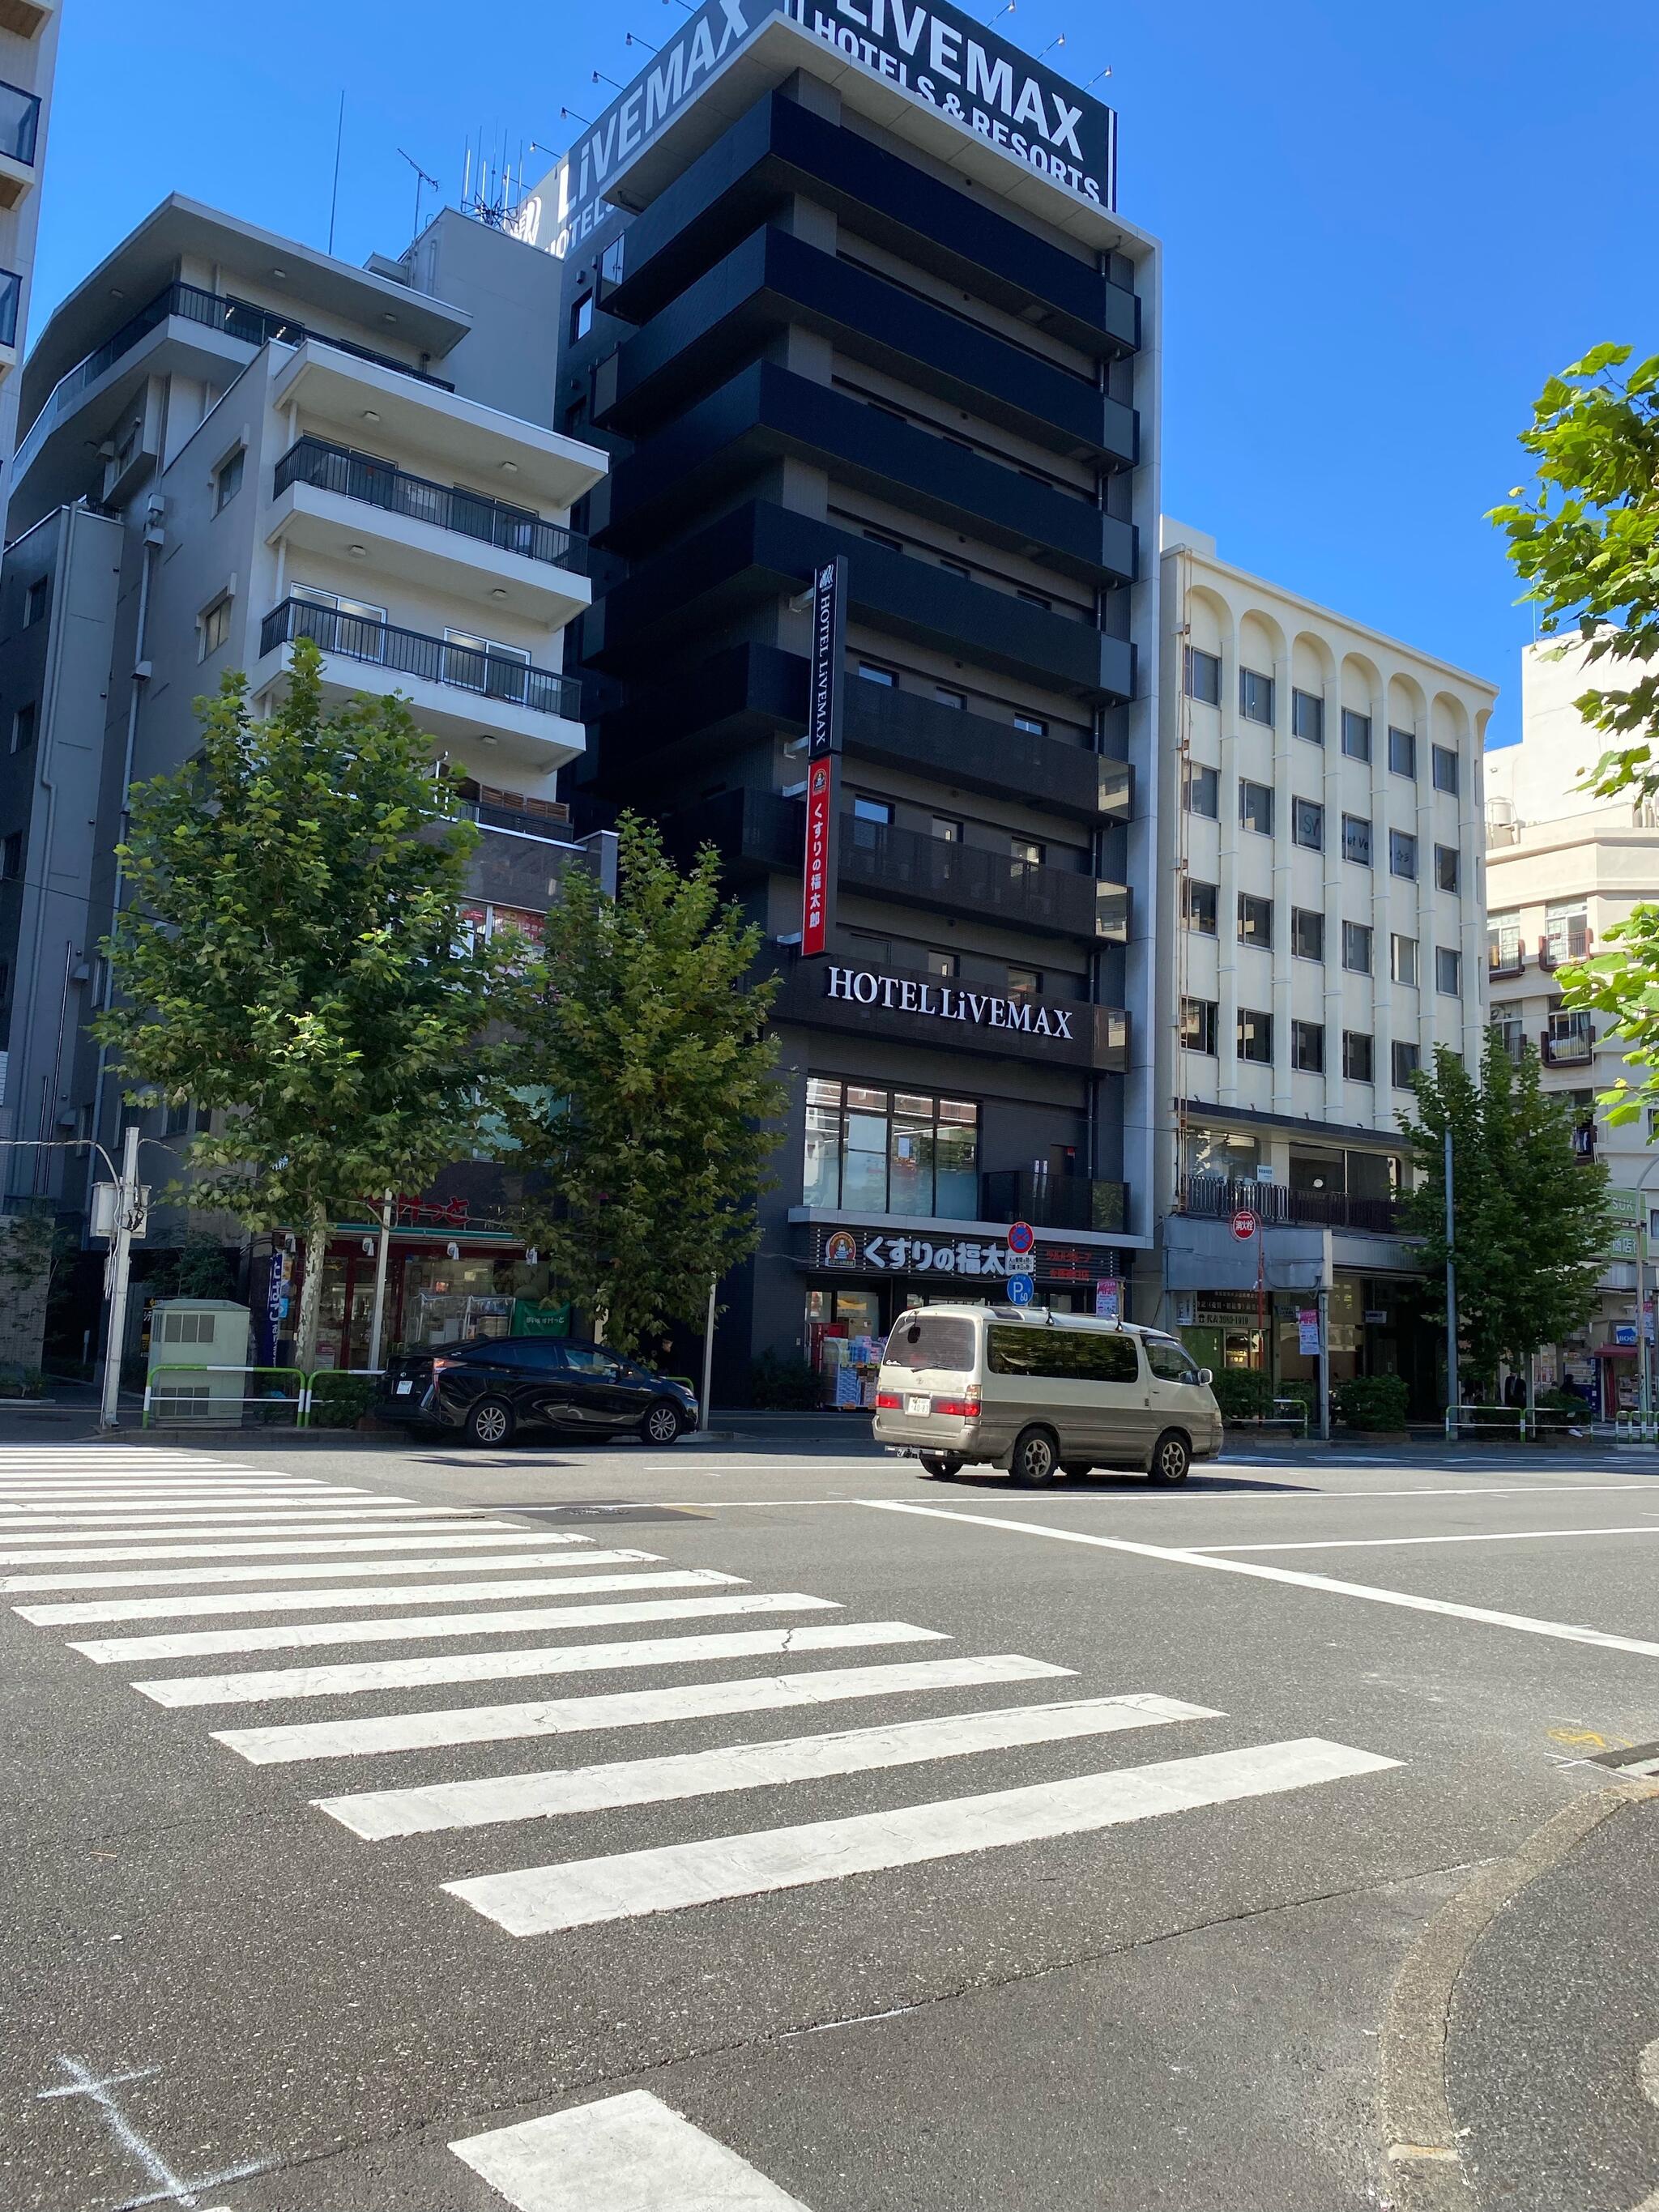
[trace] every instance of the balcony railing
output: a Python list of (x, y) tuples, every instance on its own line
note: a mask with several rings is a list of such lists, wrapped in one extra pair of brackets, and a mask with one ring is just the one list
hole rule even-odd
[(9, 347), (15, 346), (22, 280), (15, 271), (0, 269), (0, 345)]
[(989, 1222), (1025, 1221), (1036, 1227), (1123, 1234), (1127, 1227), (1127, 1186), (1122, 1182), (1025, 1170), (986, 1171), (981, 1176), (981, 1218)]
[(885, 824), (872, 823), (848, 813), (841, 820), (839, 866), (842, 880), (892, 896), (972, 907), (989, 921), (1002, 921), (1085, 939), (1094, 939), (1109, 914), (1100, 905), (1093, 876), (1011, 857), (991, 849)]
[(1212, 1219), (1230, 1218), (1237, 1210), (1251, 1210), (1267, 1226), (1315, 1226), (1380, 1234), (1396, 1233), (1400, 1226), (1400, 1200), (1391, 1197), (1363, 1197), (1340, 1191), (1294, 1189), (1280, 1184), (1231, 1181), (1223, 1176), (1196, 1176), (1187, 1179), (1179, 1188), (1177, 1210), (1190, 1216)]
[(493, 652), (481, 650), (296, 599), (287, 599), (269, 613), (261, 626), (260, 652), (265, 655), (300, 638), (313, 639), (322, 651), (550, 714), (580, 720), (580, 685), (574, 680)]
[(1563, 928), (1540, 936), (1538, 947), (1538, 963), (1541, 969), (1550, 972), (1564, 963), (1583, 959), (1588, 956), (1593, 942), (1593, 933), (1583, 921), (1575, 921)]
[(261, 308), (230, 295), (221, 295), (187, 283), (175, 282), (159, 293), (99, 347), (64, 374), (41, 409), (41, 416), (61, 408), (89, 386), (163, 322), (176, 316), (223, 332), (256, 349), (272, 340), (296, 347), (307, 339), (444, 391), (453, 391), (454, 386), (406, 362)]
[(588, 552), (586, 538), (529, 513), (479, 495), (436, 483), (308, 435), (301, 439), (277, 461), (273, 488), (277, 495), (298, 482), (578, 574), (587, 572)]
[(1524, 973), (1527, 964), (1527, 956), (1524, 945), (1517, 941), (1513, 946), (1506, 949), (1498, 945), (1488, 943), (1487, 954), (1489, 977), (1493, 980), (1515, 977)]
[(40, 97), (9, 82), (0, 81), (0, 153), (31, 167), (35, 164), (40, 106)]

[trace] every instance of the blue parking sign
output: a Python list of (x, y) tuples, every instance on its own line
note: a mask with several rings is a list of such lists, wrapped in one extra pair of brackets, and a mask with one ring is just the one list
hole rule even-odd
[(1034, 1293), (1034, 1279), (1030, 1275), (1020, 1273), (1009, 1276), (1006, 1281), (1009, 1301), (1017, 1306), (1025, 1306), (1032, 1303)]

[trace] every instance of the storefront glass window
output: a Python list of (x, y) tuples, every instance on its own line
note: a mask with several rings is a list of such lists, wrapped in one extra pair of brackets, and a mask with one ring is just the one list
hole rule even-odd
[(1255, 1180), (1260, 1154), (1259, 1140), (1242, 1133), (1191, 1127), (1186, 1132), (1184, 1172), (1188, 1180), (1203, 1177), (1237, 1181)]
[(831, 1079), (809, 1079), (802, 1194), (806, 1205), (852, 1212), (972, 1220), (979, 1217), (978, 1106), (969, 1102), (882, 1090)]

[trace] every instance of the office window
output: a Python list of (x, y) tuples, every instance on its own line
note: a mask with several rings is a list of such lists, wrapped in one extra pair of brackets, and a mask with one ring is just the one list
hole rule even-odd
[(1041, 972), (1026, 967), (1010, 966), (1007, 970), (1006, 989), (1009, 996), (1017, 999), (1036, 998), (1041, 995), (1043, 988), (1043, 978)]
[(1183, 920), (1188, 929), (1213, 937), (1218, 933), (1218, 885), (1196, 880), (1188, 877), (1183, 882)]
[(1344, 859), (1349, 861), (1369, 867), (1371, 863), (1371, 823), (1370, 819), (1344, 813), (1342, 819)]
[(1487, 927), (1487, 953), (1489, 966), (1495, 969), (1520, 969), (1523, 963), (1521, 945), (1518, 911), (1513, 911), (1489, 914)]
[(33, 742), (36, 733), (38, 714), (38, 703), (31, 702), (18, 708), (14, 714), (10, 740), (10, 751), (15, 754), (27, 749)]
[(1418, 850), (1417, 839), (1413, 835), (1398, 830), (1389, 832), (1390, 870), (1393, 875), (1415, 880), (1418, 872)]
[(950, 686), (936, 684), (934, 687), (934, 698), (936, 702), (950, 708), (965, 711), (968, 702), (965, 692)]
[(1321, 696), (1297, 690), (1292, 690), (1291, 734), (1316, 744), (1322, 745), (1324, 742), (1323, 699)]
[(1242, 827), (1270, 837), (1273, 834), (1273, 794), (1271, 787), (1241, 778), (1239, 784), (1239, 817)]
[(1346, 757), (1368, 763), (1371, 757), (1371, 724), (1370, 716), (1344, 708), (1341, 715), (1341, 734), (1342, 751)]
[(888, 1090), (834, 1079), (809, 1076), (803, 1178), (803, 1202), (812, 1206), (964, 1220), (979, 1218), (978, 1107), (973, 1102)]
[(1237, 1018), (1237, 1055), (1240, 1060), (1260, 1064), (1271, 1064), (1273, 1022), (1270, 1012), (1260, 1010), (1239, 1009)]
[(1184, 651), (1184, 687), (1188, 696), (1203, 703), (1218, 706), (1220, 696), (1221, 664), (1220, 658), (1188, 645)]
[(1046, 863), (1046, 847), (1039, 841), (1018, 836), (1010, 835), (1010, 857), (1015, 863), (1024, 866), (1041, 866)]
[(854, 821), (877, 826), (891, 826), (896, 817), (893, 802), (866, 794), (854, 793), (851, 811)]
[(1390, 938), (1390, 974), (1394, 982), (1415, 987), (1419, 981), (1419, 946), (1417, 939), (1393, 933)]
[(896, 671), (880, 665), (861, 660), (858, 666), (858, 673), (862, 679), (887, 688), (897, 688), (899, 680)]
[(1019, 599), (1041, 610), (1052, 611), (1052, 599), (1047, 596), (1024, 587), (1018, 587), (1016, 595)]
[(1048, 735), (1048, 725), (1046, 720), (1017, 711), (1012, 717), (1012, 727), (1027, 734), (1043, 736)]
[(1322, 963), (1324, 958), (1324, 915), (1318, 910), (1293, 908), (1291, 911), (1292, 952), (1296, 957)]
[(1582, 897), (1568, 902), (1551, 902), (1545, 909), (1544, 948), (1550, 963), (1556, 966), (1567, 960), (1583, 958), (1589, 951), (1590, 940), (1587, 916), (1587, 901)]
[(1295, 843), (1310, 850), (1322, 851), (1324, 841), (1324, 808), (1320, 803), (1297, 797), (1292, 805), (1292, 837)]
[(1389, 765), (1391, 772), (1413, 779), (1416, 775), (1416, 738), (1414, 733), (1391, 726), (1388, 731), (1389, 750)]
[(204, 660), (226, 643), (229, 634), (232, 602), (228, 593), (216, 600), (198, 617), (198, 660)]
[(1273, 680), (1271, 677), (1247, 668), (1240, 668), (1240, 714), (1244, 720), (1271, 726), (1273, 719)]
[(244, 476), (245, 450), (240, 447), (222, 463), (215, 473), (214, 481), (216, 512), (222, 509), (240, 489)]
[(1395, 1088), (1409, 1089), (1419, 1067), (1419, 1047), (1414, 1043), (1396, 1040), (1392, 1043), (1392, 1082)]
[(1373, 950), (1373, 933), (1370, 927), (1345, 921), (1342, 925), (1343, 968), (1352, 972), (1369, 974), (1372, 971)]
[(924, 972), (932, 976), (948, 981), (956, 979), (960, 974), (960, 957), (953, 951), (929, 949), (924, 953), (922, 965)]
[(581, 341), (592, 331), (594, 317), (594, 298), (592, 291), (582, 294), (572, 305), (569, 320), (570, 339), (573, 343)]
[(902, 553), (904, 550), (902, 541), (896, 536), (871, 528), (865, 528), (861, 533), (865, 540), (895, 553)]
[(37, 578), (29, 583), (25, 592), (23, 611), (23, 627), (32, 626), (46, 617), (49, 602), (49, 583), (46, 578)]
[(1187, 1049), (1213, 1056), (1218, 1054), (1218, 1007), (1217, 1003), (1184, 997), (1182, 1002), (1181, 1030), (1182, 1045)]
[(1442, 892), (1457, 894), (1460, 889), (1459, 854), (1456, 848), (1437, 844), (1434, 849), (1436, 888)]
[(1218, 818), (1218, 775), (1215, 769), (1189, 764), (1185, 770), (1183, 779), (1183, 799), (1187, 811), (1212, 820)]
[(13, 881), (21, 877), (23, 864), (23, 840), (21, 831), (8, 834), (0, 843), (0, 880)]
[(567, 435), (579, 435), (586, 428), (588, 413), (588, 400), (585, 394), (577, 398), (565, 408), (562, 417), (562, 429)]
[(166, 1107), (162, 1133), (166, 1138), (188, 1134), (191, 1126), (191, 1108), (188, 1099), (170, 1101)]
[(1273, 939), (1273, 901), (1246, 893), (1240, 893), (1237, 903), (1237, 936), (1240, 942), (1271, 949)]
[(963, 843), (964, 825), (959, 819), (935, 815), (931, 818), (930, 833), (934, 841), (955, 844)]
[(1461, 996), (1461, 954), (1455, 950), (1438, 946), (1436, 951), (1436, 969), (1437, 989), (1440, 994), (1455, 997)]
[(1369, 1084), (1374, 1081), (1374, 1055), (1373, 1039), (1370, 1034), (1343, 1031), (1343, 1073), (1346, 1079)]
[(1437, 745), (1432, 747), (1432, 782), (1436, 791), (1455, 796), (1459, 793), (1460, 786), (1458, 756), (1455, 750)]
[(1304, 1072), (1323, 1073), (1325, 1066), (1325, 1032), (1322, 1024), (1293, 1019), (1291, 1025), (1291, 1060), (1293, 1068)]

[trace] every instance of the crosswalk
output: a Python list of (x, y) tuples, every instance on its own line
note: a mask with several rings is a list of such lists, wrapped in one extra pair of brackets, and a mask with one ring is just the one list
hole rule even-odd
[[(422, 1863), (436, 1912), (471, 1914), (525, 1940), (783, 1892), (1320, 1788), (1362, 1784), (1397, 1762), (1316, 1736), (1215, 1748), (1215, 1709), (1133, 1684), (1095, 1689), (1062, 1662), (1017, 1651), (968, 1652), (928, 1622), (862, 1617), (834, 1594), (757, 1588), (718, 1563), (678, 1564), (652, 1552), (491, 1514), (162, 1448), (40, 1445), (0, 1449), (0, 1591), (18, 1619), (99, 1669), (122, 1668), (146, 1706), (193, 1718), (224, 1752), (255, 1766), (294, 1766), (316, 1813), (356, 1844), (388, 1847), (419, 1836), (443, 1838), (447, 1863)], [(566, 2113), (452, 2147), (481, 2174), (581, 2140), (588, 2160), (678, 2142), (690, 2123), (620, 2098), (591, 2126)], [(559, 1849), (557, 1822), (578, 1814), (707, 1802), (710, 1832), (583, 1857)], [(881, 1776), (890, 1800), (872, 1807), (866, 1784), (849, 1809), (792, 1821), (787, 1810), (798, 1787)], [(1152, 1730), (1189, 1738), (1173, 1756), (1103, 1765), (1109, 1742)], [(1048, 1747), (1047, 1778), (982, 1787), (990, 1756), (1036, 1758)], [(523, 2205), (629, 2203), (599, 2174), (584, 2197), (568, 2195), (511, 2197)], [(749, 1824), (726, 1833), (720, 1802), (743, 1792)], [(693, 1722), (730, 1724), (726, 1742), (674, 1734)], [(574, 1756), (546, 1764), (547, 1740), (567, 1736)], [(802, 1732), (750, 1736), (774, 1714)], [(717, 2201), (788, 2204), (775, 2191)], [(731, 2154), (710, 2144), (712, 2188)], [(476, 1746), (505, 1748), (478, 1773)]]

